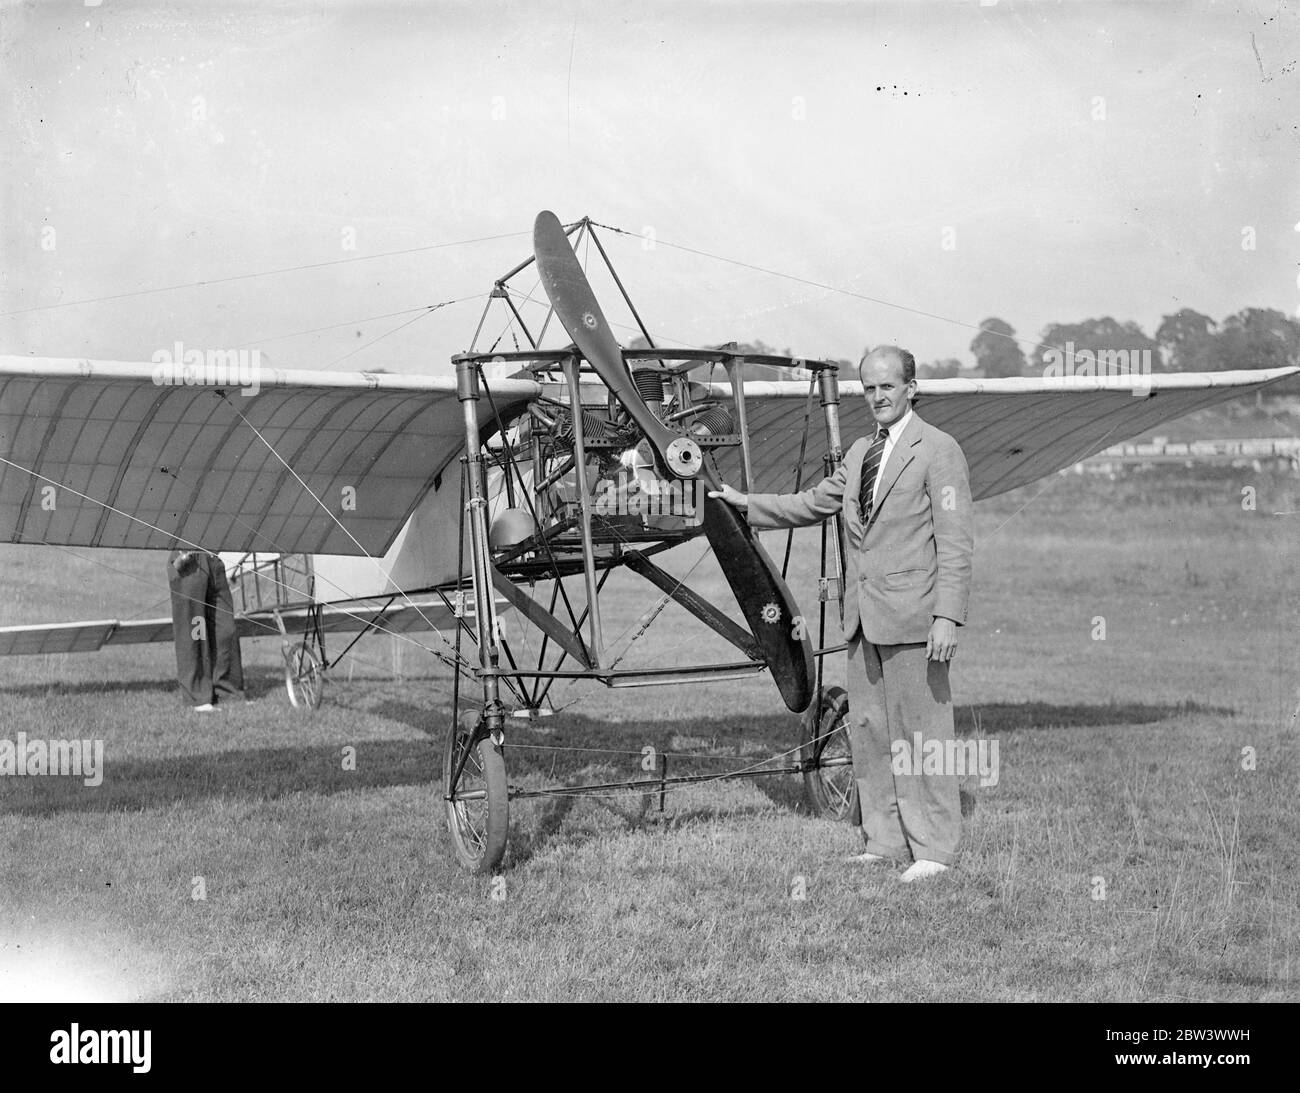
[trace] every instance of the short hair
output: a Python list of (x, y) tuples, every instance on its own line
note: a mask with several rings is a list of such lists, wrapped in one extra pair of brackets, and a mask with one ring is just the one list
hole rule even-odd
[(860, 359), (857, 368), (860, 382), (862, 378), (862, 367), (866, 359), (873, 352), (880, 350), (892, 352), (902, 364), (904, 384), (912, 382), (916, 376), (916, 364), (914, 356), (911, 352), (896, 346), (885, 345), (866, 350)]

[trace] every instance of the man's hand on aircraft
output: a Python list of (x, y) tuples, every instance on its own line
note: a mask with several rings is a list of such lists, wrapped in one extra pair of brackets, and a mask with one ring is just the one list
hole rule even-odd
[(748, 505), (748, 499), (747, 495), (724, 483), (720, 491), (710, 491), (708, 496), (714, 498), (720, 498), (732, 506), (742, 510), (746, 509)]
[(927, 643), (927, 659), (939, 662), (946, 662), (951, 660), (955, 654), (957, 646), (957, 624), (952, 620), (941, 617), (934, 617)]

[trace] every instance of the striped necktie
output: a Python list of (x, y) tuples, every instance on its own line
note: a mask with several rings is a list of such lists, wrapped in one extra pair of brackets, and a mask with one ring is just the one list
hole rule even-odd
[(875, 482), (884, 452), (889, 433), (887, 427), (881, 426), (875, 439), (869, 448), (863, 461), (862, 468), (859, 501), (864, 525), (869, 522), (871, 515)]

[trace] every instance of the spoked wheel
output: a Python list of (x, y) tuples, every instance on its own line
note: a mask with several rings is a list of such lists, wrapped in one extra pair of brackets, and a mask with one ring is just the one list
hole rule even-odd
[(314, 709), (319, 707), (323, 696), (324, 678), (324, 668), (320, 657), (314, 649), (307, 645), (300, 643), (282, 649), (285, 662), (285, 685), (291, 705), (296, 708), (305, 707)]
[(861, 816), (857, 782), (854, 776), (847, 723), (848, 699), (846, 691), (839, 686), (823, 687), (817, 701), (812, 704), (802, 717), (801, 748), (806, 797), (813, 812), (820, 816), (860, 824)]
[[(499, 865), (505, 852), (508, 829), (508, 793), (504, 760), (501, 747), (485, 734), (475, 741), (474, 737), (479, 733), (480, 715), (474, 711), (467, 711), (448, 733), (443, 762), (443, 782), (449, 829), (458, 858), (465, 867), (475, 873), (488, 873)], [(459, 776), (453, 781), (457, 765), (466, 748), (470, 749)]]

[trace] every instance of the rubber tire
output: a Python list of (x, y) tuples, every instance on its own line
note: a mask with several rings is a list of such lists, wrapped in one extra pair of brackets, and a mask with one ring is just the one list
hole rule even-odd
[(316, 710), (320, 705), (323, 697), (324, 673), (319, 656), (310, 646), (296, 644), (283, 650), (285, 665), (285, 684), (290, 703), (295, 708), (307, 707)]
[[(845, 721), (848, 711), (848, 694), (841, 686), (823, 687), (817, 701), (811, 704), (801, 719), (801, 760), (809, 767), (804, 773), (805, 796), (813, 813), (820, 817), (845, 821), (857, 826), (862, 822), (858, 787), (851, 765), (823, 768), (817, 762), (824, 757), (851, 757), (851, 748)], [(835, 734), (818, 743), (813, 743), (838, 724)]]
[(478, 712), (469, 711), (462, 715), (459, 731), (448, 731), (443, 760), (443, 793), (447, 811), (448, 828), (457, 857), (461, 864), (472, 873), (481, 874), (493, 872), (504, 858), (509, 826), (509, 801), (503, 750), (486, 737), (479, 741), (461, 773), (459, 789), (486, 790), (486, 799), (469, 802), (452, 800), (451, 774), (454, 767), (458, 740), (475, 731), (479, 718)]

